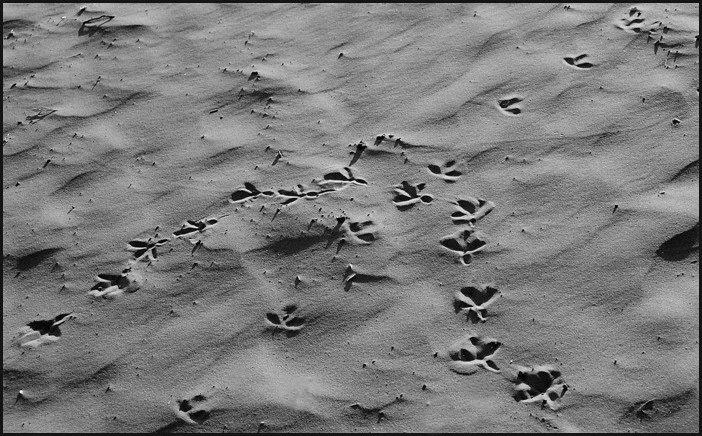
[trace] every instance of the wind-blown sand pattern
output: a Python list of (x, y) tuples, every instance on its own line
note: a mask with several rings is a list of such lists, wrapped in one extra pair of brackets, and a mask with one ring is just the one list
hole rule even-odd
[(699, 5), (690, 4), (3, 4), (3, 432), (387, 432), (699, 431)]

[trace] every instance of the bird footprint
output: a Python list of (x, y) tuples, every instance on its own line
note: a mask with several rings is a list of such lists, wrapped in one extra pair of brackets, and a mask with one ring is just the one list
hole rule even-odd
[(209, 219), (203, 219), (195, 221), (192, 220), (188, 220), (183, 224), (181, 228), (173, 233), (174, 237), (179, 237), (191, 234), (197, 232), (201, 233), (217, 224), (219, 221), (216, 219), (213, 218)]
[(592, 63), (586, 62), (580, 62), (587, 57), (587, 54), (583, 54), (575, 57), (564, 57), (564, 61), (569, 65), (582, 69), (588, 69), (594, 66)]
[(284, 307), (282, 312), (279, 313), (271, 312), (266, 313), (266, 324), (270, 327), (283, 330), (289, 333), (296, 333), (304, 327), (305, 323), (305, 318), (299, 316), (298, 308), (295, 304), (291, 304)]
[(140, 289), (142, 281), (141, 277), (132, 271), (131, 268), (125, 268), (120, 275), (110, 274), (98, 274), (97, 277), (98, 283), (92, 287), (88, 294), (95, 297), (113, 298), (125, 292), (132, 293)]
[(325, 186), (329, 185), (341, 187), (346, 187), (352, 185), (368, 186), (368, 182), (363, 179), (355, 178), (350, 168), (345, 166), (342, 171), (335, 171), (328, 173), (323, 176), (323, 180), (315, 182), (321, 186)]
[(395, 187), (394, 192), (395, 194), (393, 200), (394, 205), (400, 210), (403, 211), (410, 209), (415, 206), (416, 203), (421, 202), (425, 204), (431, 203), (434, 199), (432, 195), (422, 195), (418, 194), (425, 188), (425, 183), (420, 183), (416, 185), (410, 185), (407, 181), (403, 181), (399, 186)]
[(336, 191), (333, 189), (327, 189), (319, 191), (305, 190), (304, 186), (299, 183), (296, 187), (291, 190), (287, 190), (283, 189), (278, 190), (278, 196), (285, 198), (282, 205), (289, 205), (303, 198), (308, 200), (312, 200), (317, 198), (322, 194)]
[(499, 348), (503, 344), (494, 340), (470, 335), (453, 344), (449, 350), (449, 356), (452, 361), (450, 365), (451, 370), (463, 374), (474, 374), (480, 367), (499, 374), (500, 370), (492, 359)]
[(464, 229), (453, 235), (447, 236), (439, 240), (442, 246), (451, 251), (460, 255), (460, 260), (463, 265), (469, 265), (472, 261), (473, 255), (484, 248), (486, 244), (484, 239), (472, 229)]
[(60, 314), (51, 320), (42, 320), (30, 322), (19, 331), (20, 335), (16, 342), (21, 346), (34, 348), (44, 344), (57, 341), (61, 335), (60, 325), (69, 320), (75, 318), (71, 313)]
[(553, 369), (549, 366), (538, 366), (531, 368), (520, 368), (515, 382), (515, 392), (513, 396), (518, 402), (527, 403), (540, 402), (543, 409), (547, 405), (552, 409), (556, 408), (555, 401), (562, 397), (568, 389), (562, 377), (561, 372)]
[(261, 195), (268, 196), (272, 196), (276, 194), (272, 191), (266, 191), (260, 192), (252, 183), (246, 182), (244, 184), (244, 188), (241, 188), (232, 193), (231, 197), (229, 201), (232, 203), (240, 203), (245, 201), (249, 199), (255, 199)]
[(451, 218), (455, 224), (470, 224), (471, 226), (475, 225), (477, 221), (487, 215), (494, 209), (495, 205), (494, 203), (480, 198), (476, 199), (471, 197), (466, 197), (466, 199), (460, 199), (453, 203), (457, 206), (457, 211), (452, 214)]
[(442, 178), (445, 182), (450, 183), (455, 183), (462, 174), (461, 172), (455, 169), (458, 163), (454, 160), (450, 160), (441, 166), (433, 164), (429, 164), (428, 168), (430, 172), (438, 177)]
[(357, 243), (368, 244), (376, 240), (376, 237), (372, 230), (372, 229), (375, 224), (372, 220), (369, 220), (361, 222), (349, 222), (345, 230), (345, 233), (348, 239), (352, 241)]
[(177, 400), (178, 406), (177, 417), (190, 424), (203, 424), (211, 415), (210, 411), (203, 408), (206, 400), (206, 396), (198, 394), (190, 399)]
[(624, 30), (631, 31), (635, 33), (639, 33), (643, 30), (641, 26), (646, 19), (641, 16), (641, 12), (636, 7), (632, 7), (629, 11), (628, 15), (620, 19), (617, 27)]
[(501, 110), (506, 114), (517, 115), (523, 111), (517, 106), (514, 105), (523, 101), (523, 99), (518, 97), (513, 97), (513, 98), (498, 100), (498, 104)]
[(485, 322), (487, 313), (487, 307), (496, 301), (499, 297), (501, 293), (498, 289), (488, 285), (470, 286), (464, 287), (454, 296), (454, 308), (456, 313), (466, 314), (468, 320), (474, 323)]
[(148, 238), (147, 240), (142, 240), (138, 239), (128, 242), (128, 251), (134, 251), (134, 257), (137, 261), (142, 259), (146, 257), (151, 260), (157, 259), (158, 254), (156, 248), (163, 245), (170, 241), (167, 239), (163, 239), (156, 241), (152, 241), (152, 238)]
[(337, 224), (335, 228), (331, 230), (328, 243), (327, 248), (336, 240), (339, 239), (343, 229), (343, 236), (340, 240), (340, 244), (351, 242), (357, 244), (369, 244), (377, 239), (373, 229), (375, 225), (374, 221), (369, 220), (361, 222), (350, 221), (345, 217), (337, 218)]

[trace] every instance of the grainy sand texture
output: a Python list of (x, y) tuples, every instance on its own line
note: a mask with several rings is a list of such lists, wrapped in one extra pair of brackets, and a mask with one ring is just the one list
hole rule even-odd
[(42, 432), (694, 432), (699, 429), (699, 4), (3, 4), (3, 432)]

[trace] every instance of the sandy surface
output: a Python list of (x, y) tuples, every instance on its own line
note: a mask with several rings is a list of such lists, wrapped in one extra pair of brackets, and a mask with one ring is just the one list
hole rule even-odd
[(698, 4), (336, 5), (3, 4), (3, 432), (302, 431), (548, 432), (553, 431), (699, 431), (699, 17)]

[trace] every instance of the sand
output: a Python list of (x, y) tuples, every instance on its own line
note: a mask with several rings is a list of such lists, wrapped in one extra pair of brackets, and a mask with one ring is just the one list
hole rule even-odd
[(3, 432), (260, 432), (279, 431), (400, 432), (699, 431), (699, 4), (406, 4), (4, 4), (3, 13)]

